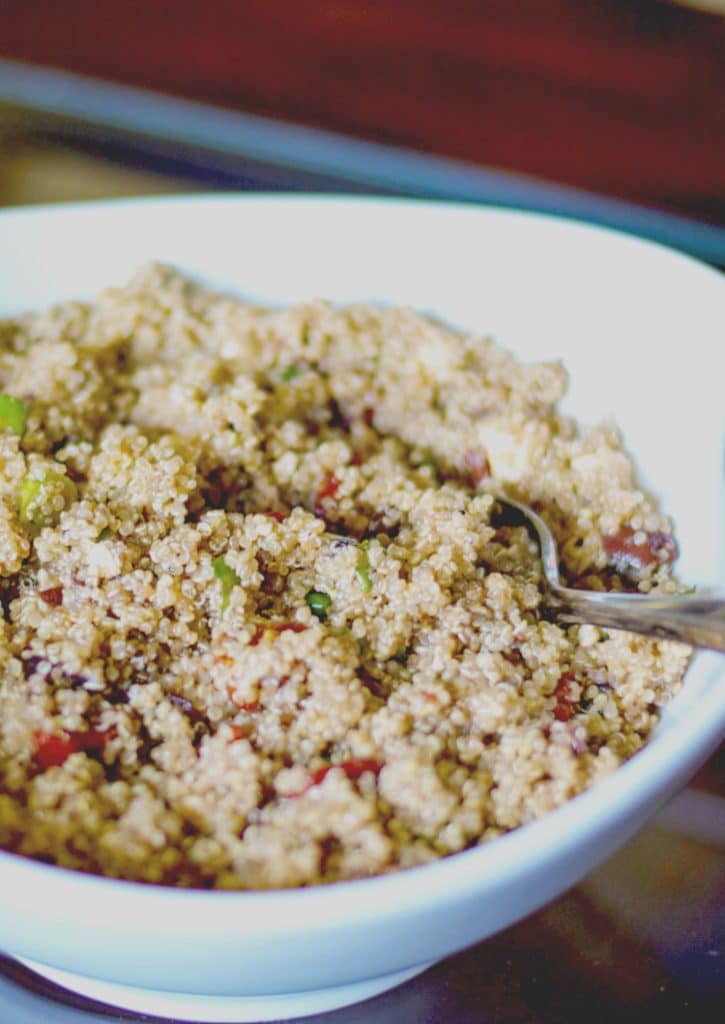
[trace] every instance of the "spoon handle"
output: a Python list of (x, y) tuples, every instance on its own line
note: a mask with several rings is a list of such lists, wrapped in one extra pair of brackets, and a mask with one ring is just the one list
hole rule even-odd
[(590, 624), (625, 630), (653, 637), (685, 643), (693, 646), (725, 652), (725, 598), (666, 597), (632, 594), (616, 594), (574, 590), (563, 586), (550, 589), (550, 606), (557, 620), (566, 623)]

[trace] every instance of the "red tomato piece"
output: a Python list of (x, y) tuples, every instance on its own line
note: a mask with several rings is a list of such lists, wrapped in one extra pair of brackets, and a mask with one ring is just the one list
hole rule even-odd
[(605, 536), (603, 540), (605, 551), (611, 562), (620, 572), (631, 568), (638, 569), (660, 562), (673, 562), (679, 552), (674, 538), (660, 531), (649, 532), (633, 530), (630, 526), (624, 526), (616, 534)]
[(320, 518), (324, 518), (325, 514), (325, 507), (324, 502), (335, 497), (340, 486), (340, 481), (333, 473), (328, 473), (323, 480), (314, 498), (313, 507), (314, 514)]
[(574, 699), (571, 694), (570, 684), (575, 680), (574, 674), (570, 672), (565, 672), (560, 677), (554, 692), (556, 703), (554, 711), (554, 717), (561, 722), (568, 722), (572, 717), (574, 713), (573, 703)]
[(41, 732), (35, 734), (35, 758), (44, 770), (51, 767), (60, 766), (73, 754), (82, 749), (71, 736), (49, 734)]
[(464, 465), (467, 471), (470, 485), (475, 488), (483, 479), (490, 476), (490, 466), (485, 452), (477, 449), (473, 449), (465, 452), (463, 458)]
[(329, 772), (334, 768), (339, 768), (343, 770), (348, 779), (355, 780), (361, 777), (361, 775), (367, 772), (372, 772), (377, 775), (382, 768), (382, 764), (372, 759), (359, 759), (347, 761), (336, 765), (326, 765), (316, 770), (310, 777), (310, 786), (316, 785), (322, 782)]
[(73, 754), (81, 751), (98, 755), (102, 754), (111, 730), (105, 731), (90, 729), (82, 731), (71, 731), (59, 734), (51, 734), (39, 732), (35, 736), (35, 753), (36, 759), (43, 769), (62, 765)]

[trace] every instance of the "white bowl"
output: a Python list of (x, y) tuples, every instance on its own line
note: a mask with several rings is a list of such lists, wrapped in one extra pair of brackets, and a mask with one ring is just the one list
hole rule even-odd
[[(221, 196), (132, 201), (6, 211), (0, 215), (0, 315), (44, 307), (57, 300), (89, 296), (110, 283), (122, 283), (144, 260), (161, 259), (207, 283), (276, 305), (315, 296), (413, 305), (480, 332), (489, 332), (524, 358), (562, 357), (572, 373), (567, 409), (587, 423), (611, 416), (622, 425), (629, 449), (637, 455), (644, 482), (678, 523), (681, 576), (700, 585), (723, 582), (725, 559), (722, 469), (724, 427), (722, 389), (725, 283), (719, 274), (682, 255), (624, 235), (552, 218), (466, 206), (336, 198)], [(547, 817), (482, 847), (390, 876), (305, 890), (251, 893), (184, 891), (91, 877), (0, 852), (0, 948), (69, 988), (120, 1006), (184, 1019), (261, 1020), (318, 1012), (371, 996), (521, 918), (572, 885), (624, 841), (692, 774), (725, 734), (725, 657), (703, 652), (694, 659), (684, 689), (667, 710), (647, 747), (611, 777)]]

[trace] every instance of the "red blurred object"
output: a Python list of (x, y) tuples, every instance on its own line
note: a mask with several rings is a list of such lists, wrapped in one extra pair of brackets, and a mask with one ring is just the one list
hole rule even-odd
[(367, 0), (325, 0), (311, 5), (229, 0), (153, 0), (141, 5), (111, 5), (79, 0), (59, 4), (45, 0), (5, 0), (0, 27), (0, 54), (157, 89), (229, 107), (500, 167), (725, 223), (725, 109), (725, 18), (652, 0), (534, 0), (445, 3), (440, 0)]

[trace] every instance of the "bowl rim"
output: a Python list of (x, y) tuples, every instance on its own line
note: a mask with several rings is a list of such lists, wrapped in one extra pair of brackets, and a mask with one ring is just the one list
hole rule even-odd
[(604, 224), (581, 215), (557, 213), (492, 202), (411, 196), (354, 194), (320, 191), (299, 192), (283, 190), (237, 191), (233, 190), (211, 191), (202, 189), (198, 191), (140, 195), (0, 206), (0, 221), (27, 220), (90, 214), (111, 209), (130, 210), (137, 208), (216, 205), (276, 207), (281, 206), (300, 206), (380, 208), (417, 211), (426, 211), (428, 215), (470, 214), (474, 216), (514, 221), (519, 220), (550, 227), (556, 226), (592, 236), (605, 237), (680, 261), (710, 276), (712, 283), (722, 285), (725, 279), (723, 271), (703, 259), (668, 244), (644, 237), (623, 228)]

